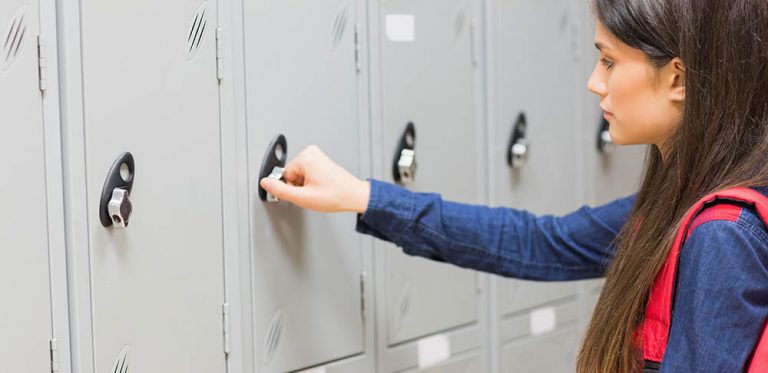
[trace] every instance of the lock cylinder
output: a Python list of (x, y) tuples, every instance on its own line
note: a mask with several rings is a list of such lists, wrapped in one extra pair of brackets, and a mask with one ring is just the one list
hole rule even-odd
[(398, 161), (398, 168), (400, 176), (400, 182), (403, 184), (409, 184), (414, 181), (415, 173), (417, 168), (415, 156), (415, 151), (411, 149), (403, 149), (401, 152), (400, 157)]
[(112, 197), (108, 204), (108, 211), (114, 227), (121, 228), (126, 228), (133, 210), (132, 204), (129, 198), (129, 194), (127, 190), (120, 188), (116, 188), (113, 190)]
[[(282, 167), (274, 167), (270, 174), (269, 173), (268, 178), (277, 181), (284, 182), (284, 175), (285, 169)], [(279, 202), (279, 199), (271, 193), (267, 192), (266, 197), (266, 202), (274, 203), (275, 202)]]

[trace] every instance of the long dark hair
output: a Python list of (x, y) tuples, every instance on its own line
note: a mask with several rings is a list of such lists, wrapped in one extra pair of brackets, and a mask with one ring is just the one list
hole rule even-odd
[(685, 66), (685, 99), (682, 119), (673, 136), (664, 145), (664, 159), (658, 146), (649, 146), (643, 180), (632, 214), (616, 241), (616, 253), (607, 273), (607, 278), (580, 351), (577, 372), (642, 372), (641, 355), (633, 333), (642, 320), (648, 295), (656, 275), (668, 255), (674, 235), (684, 214), (698, 199), (712, 192), (735, 186), (768, 185), (768, 0), (593, 0), (593, 10), (598, 21), (610, 32), (627, 45), (642, 50), (654, 66), (662, 67), (678, 56)]

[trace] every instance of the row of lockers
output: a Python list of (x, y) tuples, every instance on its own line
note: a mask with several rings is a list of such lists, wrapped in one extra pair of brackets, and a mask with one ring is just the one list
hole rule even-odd
[(354, 174), (398, 183), (414, 191), (440, 192), (448, 200), (507, 206), (556, 215), (633, 192), (642, 158), (641, 149), (612, 149), (597, 101), (586, 90), (586, 81), (596, 59), (592, 44), (593, 23), (585, 0), (256, 0), (79, 0), (11, 0), (0, 3), (0, 202), (0, 292), (7, 301), (0, 304), (0, 372), (296, 372), (570, 372), (578, 343), (600, 283), (538, 283), (498, 278), (404, 255), (398, 247), (354, 233), (355, 215), (310, 213), (287, 204), (262, 202), (257, 188), (265, 155), (278, 134), (287, 140), (279, 155), (287, 159), (306, 146), (314, 143)]

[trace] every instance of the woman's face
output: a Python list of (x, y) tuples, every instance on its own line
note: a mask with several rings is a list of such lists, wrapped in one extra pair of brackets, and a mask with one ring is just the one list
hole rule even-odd
[(588, 89), (599, 96), (601, 100), (600, 104), (610, 125), (610, 133), (613, 141), (617, 144), (627, 145), (638, 144), (655, 144), (663, 149), (664, 142), (670, 137), (682, 118), (684, 95), (684, 67), (677, 57), (661, 68), (653, 65), (648, 57), (641, 50), (630, 47), (612, 34), (599, 23), (596, 28), (595, 44), (600, 52), (600, 58), (588, 82)]

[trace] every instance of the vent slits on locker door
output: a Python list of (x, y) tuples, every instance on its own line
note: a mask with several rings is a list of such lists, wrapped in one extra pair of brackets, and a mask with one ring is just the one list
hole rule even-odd
[(130, 357), (130, 347), (126, 345), (121, 351), (116, 358), (112, 368), (111, 373), (129, 373)]
[(331, 49), (332, 51), (336, 49), (340, 43), (342, 39), (349, 20), (348, 12), (346, 3), (343, 3), (339, 9), (336, 15), (332, 24), (331, 31)]
[(11, 67), (22, 49), (22, 43), (29, 37), (26, 37), (28, 25), (27, 7), (24, 5), (19, 9), (11, 20), (2, 39), (0, 41), (2, 44), (2, 48), (0, 57), (2, 60), (1, 70), (6, 71)]
[(397, 312), (397, 324), (396, 322), (397, 329), (402, 329), (406, 322), (408, 316), (410, 312), (411, 305), (412, 287), (410, 283), (407, 283), (403, 288), (401, 292), (399, 302), (398, 301), (399, 306)]
[(462, 5), (458, 10), (454, 19), (454, 23), (453, 27), (454, 35), (453, 42), (456, 43), (461, 37), (466, 27), (467, 21), (468, 23), (467, 17), (466, 6)]
[(188, 31), (187, 34), (186, 44), (187, 60), (193, 59), (202, 44), (202, 40), (203, 40), (207, 26), (207, 2), (203, 2), (198, 9), (194, 16)]
[(276, 350), (279, 344), (284, 324), (283, 310), (278, 310), (270, 322), (264, 342), (263, 353), (263, 358), (264, 366), (269, 366), (274, 356)]

